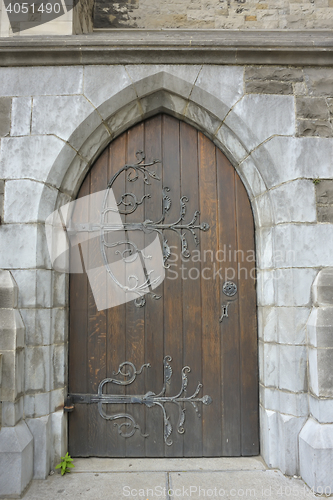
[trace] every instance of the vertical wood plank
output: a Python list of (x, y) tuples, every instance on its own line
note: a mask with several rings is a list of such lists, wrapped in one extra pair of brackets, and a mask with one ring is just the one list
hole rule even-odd
[[(126, 307), (124, 303), (115, 307), (109, 308), (107, 312), (107, 377), (114, 378), (114, 373), (118, 371), (119, 365), (126, 360), (125, 343), (126, 319)], [(126, 164), (127, 154), (127, 134), (123, 134), (109, 146), (108, 180)], [(106, 433), (107, 449), (108, 456), (117, 457), (125, 457), (125, 438), (119, 435), (118, 429), (111, 420), (107, 425)], [(112, 190), (116, 201), (118, 202), (125, 191), (125, 173), (114, 183)], [(109, 394), (121, 395), (125, 394), (125, 387), (120, 385), (112, 384), (108, 384), (106, 389)], [(109, 233), (108, 238), (109, 243), (124, 240), (125, 236), (125, 231), (118, 231), (113, 233)], [(125, 405), (116, 404), (118, 405), (109, 405), (108, 412), (114, 414), (123, 414), (125, 411)], [(115, 253), (115, 249), (110, 249), (107, 253), (109, 262), (113, 263), (117, 261)], [(126, 278), (125, 274), (123, 271), (119, 277), (123, 284)], [(117, 294), (117, 289), (113, 289), (112, 293), (108, 288), (108, 294)], [(123, 421), (118, 420), (114, 422), (120, 425)]]
[[(180, 275), (177, 279), (170, 279), (174, 276), (167, 270), (163, 288), (164, 308), (165, 355), (169, 355), (173, 358), (171, 364), (173, 372), (170, 385), (167, 386), (166, 396), (176, 395), (179, 391), (181, 386), (181, 371), (183, 366), (183, 341), (182, 300), (182, 279)], [(173, 222), (178, 220), (180, 207), (179, 202), (181, 196), (180, 185), (179, 130), (179, 121), (167, 115), (163, 115), (162, 121), (163, 127), (163, 185), (170, 188), (170, 197), (172, 202), (171, 208), (167, 216), (166, 222)], [(183, 436), (176, 431), (176, 423), (178, 420), (178, 410), (175, 405), (168, 403), (166, 408), (174, 429), (171, 438), (173, 442), (172, 446), (165, 446), (165, 456), (170, 456), (179, 457), (183, 456)], [(166, 238), (171, 249), (178, 257), (178, 265), (171, 269), (177, 272), (181, 272), (181, 265), (180, 256), (181, 246), (178, 236), (172, 231), (167, 231)]]
[(221, 296), (221, 304), (228, 304), (228, 317), (224, 317), (220, 325), (220, 330), (222, 350), (221, 356), (222, 370), (222, 450), (223, 456), (237, 456), (241, 455), (240, 442), (240, 356), (239, 299), (239, 292), (233, 297), (228, 297), (221, 291), (225, 281), (233, 281), (238, 287), (237, 270), (237, 254), (235, 255), (237, 248), (237, 230), (235, 188), (235, 170), (225, 156), (217, 149), (217, 169), (218, 203), (219, 243), (219, 258), (222, 262), (216, 264), (223, 269), (223, 278), (219, 284)]
[[(88, 287), (87, 273), (83, 272), (79, 274), (70, 274), (70, 286), (69, 299), (70, 303), (69, 314), (69, 382), (68, 387), (69, 393), (84, 393), (88, 391), (87, 378), (87, 338), (88, 334), (87, 313)], [(69, 452), (71, 456), (82, 457), (88, 456), (88, 451), (86, 445), (86, 441), (82, 440), (82, 436), (87, 435), (88, 430), (87, 413), (87, 405), (76, 405), (74, 412), (68, 415), (69, 431)], [(75, 207), (73, 214), (73, 223), (83, 223), (87, 221), (88, 213), (88, 206), (80, 204)], [(90, 172), (81, 186), (78, 198), (88, 196), (90, 191)]]
[[(211, 405), (207, 406), (202, 405), (203, 421), (203, 456), (219, 456), (221, 452), (221, 380), (220, 347), (219, 315), (220, 303), (219, 284), (216, 278), (211, 280), (202, 280), (202, 349), (203, 393), (210, 395), (213, 401)], [(199, 175), (201, 220), (209, 223), (210, 228), (201, 239), (201, 251), (203, 256), (205, 251), (216, 251), (218, 239), (217, 217), (216, 158), (215, 147), (210, 140), (199, 132)]]
[[(202, 380), (201, 361), (202, 357), (201, 342), (201, 258), (200, 249), (196, 245), (191, 232), (186, 232), (189, 250), (191, 255), (187, 262), (183, 263), (185, 270), (182, 282), (183, 326), (184, 350), (184, 366), (190, 366), (191, 371), (188, 375), (189, 379), (188, 384), (187, 395), (191, 396), (196, 390), (198, 382)], [(181, 174), (181, 195), (188, 197), (186, 223), (191, 220), (195, 212), (199, 207), (199, 183), (198, 160), (198, 133), (193, 127), (181, 122), (180, 127), (180, 152)], [(184, 457), (202, 457), (202, 418), (198, 416), (191, 404), (186, 403), (185, 407), (186, 417), (184, 429)], [(199, 240), (206, 237), (206, 233), (196, 230)], [(199, 411), (201, 415), (202, 411), (199, 403)], [(200, 222), (204, 221), (200, 216)], [(203, 395), (201, 390), (199, 397)]]
[[(144, 321), (145, 309), (142, 307), (137, 307), (134, 301), (126, 302), (126, 361), (132, 362), (138, 371), (145, 362), (145, 354)], [(137, 163), (136, 152), (144, 149), (144, 124), (142, 123), (131, 129), (127, 133), (128, 140), (127, 149), (127, 164)], [(145, 439), (137, 429), (134, 435), (126, 440), (126, 456), (131, 457), (143, 457), (145, 454)], [(145, 416), (144, 406), (132, 404), (127, 406), (126, 411), (132, 415), (137, 423), (140, 427), (142, 432), (144, 432)], [(132, 192), (140, 201), (144, 194), (144, 183), (140, 173), (138, 180), (134, 182), (130, 182), (126, 178), (126, 192)], [(126, 394), (144, 394), (145, 384), (144, 374), (140, 374), (132, 384), (126, 387)], [(142, 231), (129, 231), (127, 235), (129, 240), (135, 243), (139, 249), (144, 249), (144, 235)], [(125, 218), (126, 222), (142, 222), (144, 219), (144, 205), (140, 204), (134, 212)], [(138, 257), (139, 266), (141, 267), (139, 255)]]
[[(164, 342), (163, 319), (164, 309), (163, 286), (161, 285), (153, 291), (162, 296), (159, 300), (155, 300), (148, 296), (145, 308), (145, 344), (146, 362), (150, 362), (151, 366), (145, 373), (145, 391), (153, 391), (156, 395), (160, 392), (163, 386), (163, 372), (162, 365), (164, 353)], [(145, 441), (147, 457), (164, 457), (163, 421), (160, 407), (146, 408), (146, 429), (150, 436)], [(162, 159), (162, 119), (160, 115), (145, 122), (145, 147), (146, 159), (148, 162), (156, 159)], [(155, 170), (161, 181), (150, 180), (151, 185), (146, 186), (146, 194), (150, 193), (150, 198), (146, 200), (145, 207), (145, 219), (158, 220), (161, 215), (162, 205), (163, 167), (160, 163), (149, 168)], [(145, 235), (145, 248), (156, 236), (156, 232), (149, 235)]]
[[(91, 287), (89, 285), (88, 293), (88, 392), (93, 394), (97, 393), (99, 383), (106, 377), (106, 310), (98, 310)], [(99, 415), (98, 409), (96, 404), (92, 404), (88, 406), (88, 417), (89, 421), (88, 430), (88, 444), (90, 456), (105, 456), (106, 450), (105, 434), (107, 421)], [(107, 171), (108, 155), (101, 155), (101, 157), (97, 160), (91, 173), (90, 192), (95, 193), (99, 191), (105, 190), (107, 183)], [(95, 236), (90, 238), (88, 243), (89, 261), (89, 268), (98, 268), (100, 273), (103, 273), (103, 262), (101, 256), (99, 232)], [(92, 197), (89, 206), (89, 221), (91, 222), (99, 219), (99, 215), (101, 208), (99, 204), (94, 202)], [(102, 279), (97, 292), (105, 296), (106, 292), (105, 282)], [(94, 279), (95, 288), (98, 280)]]
[(254, 248), (254, 222), (249, 200), (244, 187), (239, 177), (236, 178), (237, 226), (238, 246), (244, 251), (244, 258), (241, 263), (241, 269), (239, 273), (239, 294), (240, 312), (239, 317), (240, 321), (241, 349), (240, 355), (241, 365), (241, 448), (243, 457), (259, 454), (259, 425), (258, 410), (259, 406), (258, 395), (258, 372), (257, 349), (257, 330), (255, 276), (255, 262), (250, 256)]

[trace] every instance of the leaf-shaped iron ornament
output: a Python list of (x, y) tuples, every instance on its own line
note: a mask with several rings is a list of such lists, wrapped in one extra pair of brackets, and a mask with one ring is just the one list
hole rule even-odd
[[(143, 404), (148, 408), (155, 406), (159, 406), (162, 411), (164, 426), (164, 442), (170, 447), (173, 443), (171, 436), (173, 429), (169, 416), (165, 407), (166, 403), (177, 404), (179, 411), (179, 415), (176, 428), (179, 434), (183, 434), (185, 430), (184, 426), (185, 422), (185, 403), (190, 403), (194, 408), (199, 418), (201, 416), (198, 409), (198, 402), (209, 406), (212, 402), (212, 398), (207, 395), (200, 398), (198, 395), (202, 387), (202, 383), (198, 383), (196, 390), (191, 396), (187, 396), (188, 374), (191, 370), (189, 366), (182, 367), (182, 381), (180, 390), (175, 396), (166, 396), (166, 391), (167, 387), (170, 383), (172, 375), (172, 369), (170, 363), (172, 360), (171, 356), (165, 356), (163, 363), (163, 386), (161, 392), (157, 394), (149, 390), (145, 395), (121, 395), (103, 394), (103, 387), (110, 383), (118, 385), (127, 386), (133, 383), (138, 375), (142, 373), (145, 368), (150, 368), (150, 364), (143, 364), (139, 370), (136, 370), (134, 364), (126, 361), (120, 364), (118, 371), (113, 373), (116, 377), (121, 375), (122, 379), (112, 378), (107, 378), (101, 381), (96, 395), (91, 395), (69, 394), (68, 397), (73, 403), (97, 403), (100, 416), (105, 419), (111, 421), (117, 426), (119, 435), (125, 438), (132, 437), (137, 430), (144, 437), (148, 437), (150, 434), (143, 433), (132, 415), (128, 413), (108, 414), (103, 410), (103, 405), (114, 404)], [(119, 424), (117, 420), (125, 420)]]

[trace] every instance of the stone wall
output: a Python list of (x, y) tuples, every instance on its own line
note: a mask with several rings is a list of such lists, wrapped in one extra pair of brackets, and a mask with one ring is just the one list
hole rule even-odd
[[(25, 343), (24, 414), (31, 433), (38, 444), (38, 453), (34, 462), (34, 477), (44, 477), (67, 447), (66, 419), (62, 410), (67, 387), (67, 311), (68, 301), (67, 276), (52, 269), (46, 243), (44, 221), (52, 212), (74, 198), (88, 169), (112, 139), (136, 123), (159, 112), (166, 112), (191, 124), (206, 134), (228, 157), (239, 174), (248, 192), (255, 218), (258, 280), (257, 285), (260, 385), (260, 420), (261, 452), (267, 464), (291, 475), (300, 473), (299, 436), (303, 426), (311, 427), (310, 414), (321, 425), (309, 404), (312, 387), (308, 371), (308, 352), (319, 351), (308, 337), (306, 326), (314, 304), (311, 292), (312, 285), (320, 269), (333, 267), (332, 244), (333, 238), (332, 201), (333, 141), (331, 124), (332, 72), (329, 68), (192, 64), (158, 64), (45, 66), (0, 68), (1, 110), (0, 186), (4, 186), (4, 204), (0, 236), (0, 268), (10, 270), (20, 290), (18, 306), (26, 328)], [(305, 455), (311, 457), (311, 441), (308, 435), (301, 434), (306, 447)], [(316, 393), (316, 401), (333, 401), (332, 394)], [(300, 123), (307, 120), (324, 126), (302, 127)], [(333, 453), (333, 447), (325, 450), (330, 458)], [(316, 103), (320, 103), (318, 114), (314, 115)], [(330, 479), (323, 475), (320, 479), (329, 483)]]
[(94, 28), (132, 28), (153, 29), (170, 28), (203, 29), (305, 29), (332, 28), (333, 18), (333, 0), (185, 0), (181, 2), (173, 0), (161, 0), (157, 2), (153, 0), (120, 0), (116, 2), (110, 2), (106, 0), (95, 0), (94, 23)]

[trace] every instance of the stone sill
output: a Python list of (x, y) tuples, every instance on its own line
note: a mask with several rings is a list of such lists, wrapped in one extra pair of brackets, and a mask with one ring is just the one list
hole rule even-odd
[(204, 30), (143, 30), (131, 29), (97, 30), (93, 33), (85, 35), (58, 36), (13, 37), (0, 39), (0, 66), (67, 65), (130, 64), (240, 64), (312, 66), (333, 66), (333, 30)]

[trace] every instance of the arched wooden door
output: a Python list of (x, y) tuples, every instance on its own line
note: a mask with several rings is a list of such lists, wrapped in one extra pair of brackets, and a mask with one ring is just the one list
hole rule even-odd
[[(186, 206), (186, 214), (179, 225), (190, 223), (196, 210), (201, 210), (196, 224), (208, 223), (209, 229), (180, 230), (180, 235), (185, 233), (190, 257), (183, 256), (181, 241), (175, 229), (160, 229), (172, 251), (164, 281), (154, 292), (162, 297), (158, 301), (148, 294), (145, 306), (139, 307), (132, 301), (98, 312), (86, 274), (71, 274), (70, 279), (69, 389), (75, 409), (69, 415), (69, 451), (72, 456), (127, 457), (165, 457), (246, 456), (259, 454), (256, 294), (255, 289), (254, 226), (252, 212), (245, 188), (230, 162), (208, 138), (189, 125), (167, 115), (158, 115), (132, 128), (113, 141), (94, 164), (81, 186), (78, 198), (106, 189), (111, 178), (123, 165), (137, 162), (136, 151), (144, 151), (146, 164), (155, 159), (162, 160), (151, 167), (160, 179), (148, 178), (150, 182), (122, 180), (114, 184), (115, 199), (120, 203), (122, 194), (130, 191), (135, 194), (138, 205), (133, 213), (122, 217), (123, 222), (159, 221), (162, 213), (163, 188), (168, 187), (169, 206), (163, 223), (170, 224), (179, 220), (181, 205)], [(130, 383), (133, 367), (124, 365), (122, 372), (128, 372), (127, 377), (116, 373), (123, 362), (132, 363), (137, 371), (148, 362), (132, 383), (125, 385), (106, 383), (102, 391), (104, 395), (128, 397), (101, 405), (102, 416), (98, 409), (98, 385), (108, 377)], [(136, 245), (144, 250), (149, 234), (135, 230)], [(183, 374), (189, 383), (178, 399), (171, 400), (181, 391)], [(86, 222), (82, 214), (74, 212), (73, 221)], [(100, 253), (98, 245), (91, 245), (90, 253)], [(206, 395), (212, 399), (210, 404), (201, 399)], [(170, 378), (162, 392), (165, 377)], [(203, 385), (195, 396), (198, 383)], [(197, 246), (193, 232), (200, 239)], [(188, 365), (192, 371), (181, 370)], [(163, 401), (154, 399), (162, 394)], [(128, 195), (122, 201), (131, 202)]]

